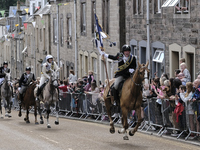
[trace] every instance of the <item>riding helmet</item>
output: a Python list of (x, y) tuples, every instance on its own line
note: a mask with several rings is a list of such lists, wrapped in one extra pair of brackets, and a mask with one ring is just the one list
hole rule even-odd
[(31, 71), (31, 67), (26, 67), (26, 71)]
[(3, 65), (8, 65), (8, 62), (6, 61), (4, 61)]
[(122, 46), (122, 52), (127, 51), (131, 51), (131, 47), (130, 46), (125, 44), (125, 45)]
[(52, 58), (53, 60), (53, 56), (51, 55), (47, 55), (46, 57), (46, 61), (49, 61), (47, 60)]

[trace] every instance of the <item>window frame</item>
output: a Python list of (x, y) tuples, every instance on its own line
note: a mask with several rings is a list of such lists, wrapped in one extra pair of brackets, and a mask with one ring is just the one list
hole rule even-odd
[[(153, 59), (153, 61), (159, 63), (163, 63), (164, 59), (164, 56), (163, 56), (162, 60), (160, 60), (162, 53), (164, 55), (164, 52), (163, 50), (157, 49), (154, 54)], [(157, 55), (158, 59), (155, 59), (156, 53), (158, 53), (158, 57)]]

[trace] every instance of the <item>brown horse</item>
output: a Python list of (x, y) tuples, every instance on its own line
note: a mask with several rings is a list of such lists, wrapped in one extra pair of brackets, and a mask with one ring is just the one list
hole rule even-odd
[(20, 105), (19, 104), (20, 108), (18, 116), (20, 117), (22, 116), (21, 109), (22, 108), (24, 108), (26, 111), (26, 118), (25, 116), (24, 121), (26, 121), (26, 123), (30, 123), (29, 118), (29, 112), (30, 106), (34, 106), (34, 112), (35, 120), (35, 124), (39, 124), (37, 120), (37, 106), (34, 95), (34, 90), (36, 86), (36, 84), (37, 83), (33, 82), (32, 83), (31, 82), (29, 86), (28, 86), (23, 99)]
[[(128, 114), (131, 110), (135, 110), (138, 118), (138, 122), (134, 129), (130, 130), (129, 133), (130, 136), (133, 136), (135, 132), (136, 132), (142, 121), (141, 114), (142, 94), (141, 88), (142, 89), (145, 71), (149, 72), (148, 67), (149, 62), (148, 61), (145, 66), (145, 64), (140, 64), (138, 61), (138, 67), (133, 76), (133, 77), (130, 78), (126, 80), (123, 86), (120, 99), (120, 105), (122, 112), (122, 122), (123, 128), (117, 132), (125, 134), (124, 138), (124, 140), (128, 140), (128, 136), (126, 134), (127, 133), (126, 131), (128, 128), (127, 116)], [(112, 108), (111, 98), (106, 96), (108, 95), (107, 92), (109, 91), (109, 87), (107, 86), (104, 93), (104, 98), (108, 116), (110, 120), (110, 124), (111, 128), (110, 129), (110, 133), (114, 133), (115, 131), (114, 124), (111, 117), (111, 106)]]

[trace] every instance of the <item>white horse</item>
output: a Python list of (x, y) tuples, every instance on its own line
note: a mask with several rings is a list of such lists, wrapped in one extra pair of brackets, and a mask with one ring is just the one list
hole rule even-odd
[[(12, 89), (10, 80), (11, 72), (9, 73), (4, 73), (6, 74), (5, 78), (1, 87), (1, 100), (3, 100), (3, 104), (5, 108), (5, 117), (11, 117), (10, 112), (11, 114), (12, 100), (11, 102), (12, 96)], [(3, 118), (2, 110), (2, 106), (0, 104), (1, 118)]]
[[(50, 108), (52, 106), (56, 106), (56, 119), (55, 124), (58, 125), (59, 123), (59, 118), (58, 113), (59, 109), (58, 104), (58, 95), (59, 97), (57, 89), (58, 87), (58, 73), (57, 75), (58, 70), (55, 71), (51, 70), (51, 75), (49, 80), (47, 84), (44, 88), (42, 93), (39, 97), (39, 100), (43, 102), (44, 104), (44, 106), (46, 110), (47, 126), (47, 128), (51, 128), (49, 121), (49, 115), (51, 111)], [(39, 108), (40, 119), (41, 119), (40, 123), (43, 124), (43, 118), (41, 112), (41, 108), (40, 110)], [(35, 88), (34, 93), (35, 93), (35, 97), (36, 97), (36, 93), (38, 88), (39, 87)], [(40, 106), (38, 107), (40, 108)]]

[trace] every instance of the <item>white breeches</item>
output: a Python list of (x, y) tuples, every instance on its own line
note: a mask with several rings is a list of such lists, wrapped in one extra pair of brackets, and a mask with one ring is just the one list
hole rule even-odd
[(41, 87), (41, 85), (43, 85), (45, 81), (46, 79), (47, 81), (47, 78), (43, 76), (41, 76), (40, 81), (39, 87)]
[(4, 78), (0, 78), (0, 85), (4, 80)]

